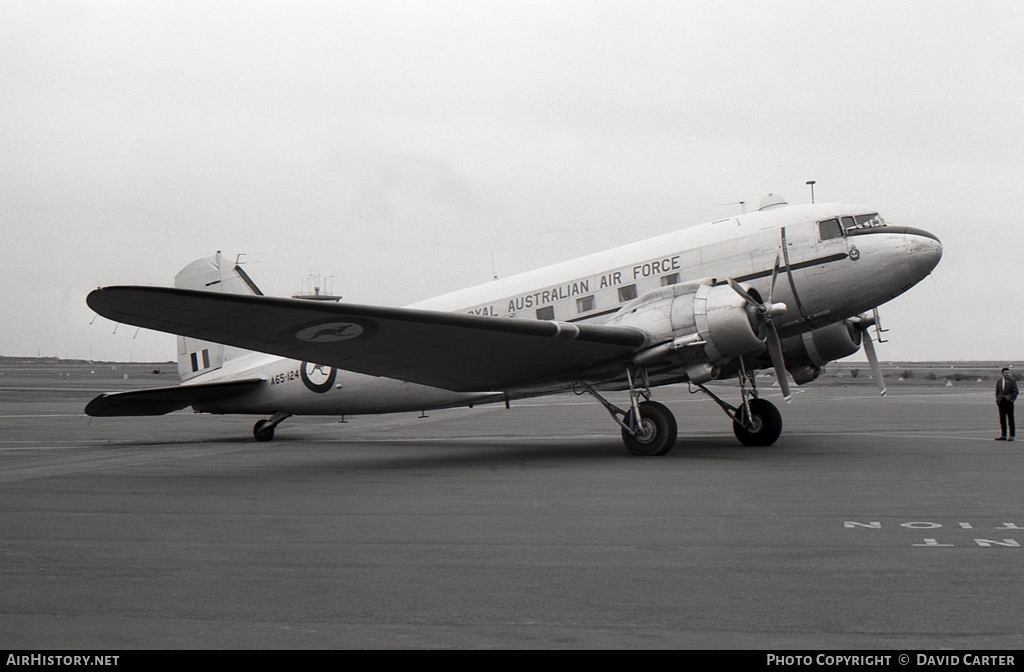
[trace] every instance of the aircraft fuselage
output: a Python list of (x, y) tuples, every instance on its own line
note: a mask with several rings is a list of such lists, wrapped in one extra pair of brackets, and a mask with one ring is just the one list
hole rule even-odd
[[(786, 312), (774, 321), (782, 338), (798, 335), (851, 318), (897, 297), (929, 274), (941, 257), (942, 246), (933, 234), (917, 229), (887, 225), (870, 207), (820, 204), (778, 207), (723, 219), (422, 301), (408, 307), (521, 319), (544, 319), (567, 323), (603, 324), (614, 317), (625, 304), (661, 287), (706, 278), (724, 283), (730, 277), (766, 298), (771, 290), (773, 269), (779, 266), (772, 301), (786, 303)], [(543, 393), (554, 388), (461, 393), (255, 353), (228, 360), (222, 367), (189, 380), (186, 384), (260, 375), (270, 383), (243, 395), (197, 406), (196, 410), (217, 413), (278, 413), (344, 415), (419, 410), (491, 402)]]

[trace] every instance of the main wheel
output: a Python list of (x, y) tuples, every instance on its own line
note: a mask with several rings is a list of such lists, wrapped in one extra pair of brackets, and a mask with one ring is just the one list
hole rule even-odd
[(622, 438), (627, 448), (632, 454), (640, 456), (648, 456), (663, 455), (669, 452), (674, 445), (677, 435), (677, 426), (674, 416), (668, 408), (658, 402), (649, 401), (638, 404), (641, 418), (641, 431), (635, 435), (626, 429), (622, 429)]
[(274, 437), (274, 426), (268, 424), (268, 420), (260, 420), (253, 426), (253, 434), (256, 440), (262, 442), (271, 441)]
[(781, 434), (783, 424), (781, 414), (773, 404), (763, 399), (751, 399), (749, 403), (751, 418), (751, 427), (747, 428), (746, 408), (741, 406), (739, 412), (742, 423), (734, 421), (733, 429), (736, 436), (743, 445), (750, 446), (769, 446), (775, 443)]

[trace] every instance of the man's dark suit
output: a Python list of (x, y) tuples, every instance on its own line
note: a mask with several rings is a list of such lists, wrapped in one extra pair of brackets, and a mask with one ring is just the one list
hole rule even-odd
[(1007, 424), (1009, 427), (1009, 437), (1013, 438), (1015, 434), (1014, 409), (1014, 402), (1018, 395), (1018, 386), (1015, 380), (1012, 379), (1008, 380), (1004, 377), (997, 382), (996, 389), (996, 400), (999, 410), (1002, 437), (1007, 437)]

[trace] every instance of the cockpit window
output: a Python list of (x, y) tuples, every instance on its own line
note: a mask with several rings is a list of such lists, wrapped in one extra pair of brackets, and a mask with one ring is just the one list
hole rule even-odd
[(873, 213), (871, 214), (859, 215), (855, 216), (856, 228), (870, 228), (886, 226), (889, 224), (877, 213)]
[(818, 222), (820, 238), (821, 242), (843, 236), (847, 232), (853, 230), (888, 226), (887, 222), (877, 213), (839, 217)]
[(835, 238), (841, 237), (843, 233), (838, 219), (830, 219), (819, 222), (820, 241), (823, 241)]

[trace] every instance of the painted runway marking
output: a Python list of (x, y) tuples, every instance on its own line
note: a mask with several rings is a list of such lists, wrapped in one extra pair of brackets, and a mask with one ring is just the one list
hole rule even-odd
[[(1007, 548), (1021, 548), (1021, 544), (1016, 539), (1010, 538), (993, 539), (972, 537), (975, 533), (985, 534), (984, 530), (1004, 531), (1009, 530), (1024, 530), (1024, 528), (1012, 522), (1003, 522), (1001, 526), (984, 526), (979, 530), (975, 530), (974, 525), (968, 522), (958, 521), (959, 530), (952, 527), (952, 523), (947, 523), (952, 539), (935, 537), (921, 539), (921, 543), (911, 543), (911, 547), (932, 548), (953, 548), (959, 546), (986, 548), (1000, 547)], [(945, 527), (942, 523), (926, 521), (899, 522), (899, 527), (910, 530), (939, 530)], [(873, 521), (861, 522), (848, 520), (843, 522), (843, 528), (848, 529), (856, 529), (881, 530), (883, 526), (881, 521)], [(971, 530), (969, 537), (974, 546), (958, 537), (955, 533)], [(889, 528), (895, 523), (886, 523)]]

